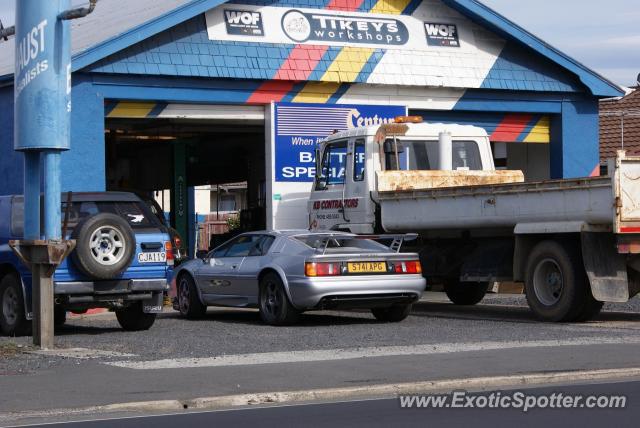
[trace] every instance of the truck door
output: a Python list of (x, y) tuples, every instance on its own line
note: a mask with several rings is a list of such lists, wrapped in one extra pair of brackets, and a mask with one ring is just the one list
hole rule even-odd
[(356, 137), (349, 141), (346, 173), (344, 181), (343, 208), (343, 220), (349, 225), (348, 229), (352, 232), (357, 233), (371, 233), (370, 226), (372, 220), (367, 218), (369, 198), (368, 197), (367, 157), (365, 139), (362, 137)]
[(327, 144), (323, 153), (313, 191), (313, 199), (310, 212), (310, 229), (315, 230), (321, 230), (342, 229), (345, 222), (343, 208), (343, 199), (345, 192), (345, 178), (347, 174), (347, 161), (348, 141), (344, 139)]

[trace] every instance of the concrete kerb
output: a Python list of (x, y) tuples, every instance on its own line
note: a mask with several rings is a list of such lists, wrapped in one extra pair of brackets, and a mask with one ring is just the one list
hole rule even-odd
[(119, 403), (81, 408), (29, 411), (0, 414), (0, 422), (8, 422), (34, 418), (129, 412), (176, 412), (186, 410), (213, 410), (247, 406), (278, 404), (292, 404), (319, 401), (339, 401), (349, 399), (379, 398), (413, 394), (442, 393), (458, 390), (479, 391), (495, 388), (528, 388), (542, 385), (563, 384), (579, 382), (627, 380), (640, 377), (640, 367), (634, 368), (610, 369), (548, 373), (539, 373), (458, 379), (439, 380), (404, 383), (354, 386), (352, 387), (278, 392), (253, 393), (179, 400), (162, 400)]

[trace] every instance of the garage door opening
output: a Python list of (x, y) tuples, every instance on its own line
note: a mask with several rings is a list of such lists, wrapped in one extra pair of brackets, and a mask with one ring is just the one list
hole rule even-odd
[(226, 106), (226, 112), (215, 112), (210, 105), (207, 118), (176, 114), (174, 118), (146, 118), (126, 117), (126, 113), (107, 114), (105, 130), (107, 191), (133, 191), (150, 200), (155, 200), (172, 227), (177, 230), (190, 257), (198, 250), (206, 250), (230, 235), (228, 229), (236, 227), (235, 231), (264, 229), (266, 224), (265, 195), (266, 182), (265, 161), (265, 130), (263, 109), (254, 111), (252, 116), (232, 113), (233, 107)]

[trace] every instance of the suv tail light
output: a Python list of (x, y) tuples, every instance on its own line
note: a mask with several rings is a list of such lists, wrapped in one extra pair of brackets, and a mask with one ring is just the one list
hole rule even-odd
[(394, 272), (401, 274), (418, 274), (422, 273), (422, 270), (420, 262), (416, 260), (412, 261), (402, 261), (394, 262)]
[(164, 246), (166, 257), (167, 266), (168, 265), (173, 266), (174, 264), (174, 257), (172, 245), (170, 241), (165, 241)]
[(331, 276), (337, 276), (341, 275), (341, 264), (334, 262), (305, 262), (305, 275), (310, 277)]

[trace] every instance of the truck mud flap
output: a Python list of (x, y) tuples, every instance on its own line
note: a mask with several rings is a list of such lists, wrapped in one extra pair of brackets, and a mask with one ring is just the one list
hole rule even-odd
[(615, 236), (609, 233), (603, 233), (581, 232), (582, 253), (584, 266), (589, 279), (593, 296), (596, 300), (604, 302), (627, 302), (629, 299), (629, 292), (626, 262), (625, 256), (618, 254), (615, 250), (616, 247)]
[(161, 313), (163, 309), (163, 292), (158, 292), (154, 293), (152, 299), (147, 299), (142, 301), (142, 308), (144, 313)]

